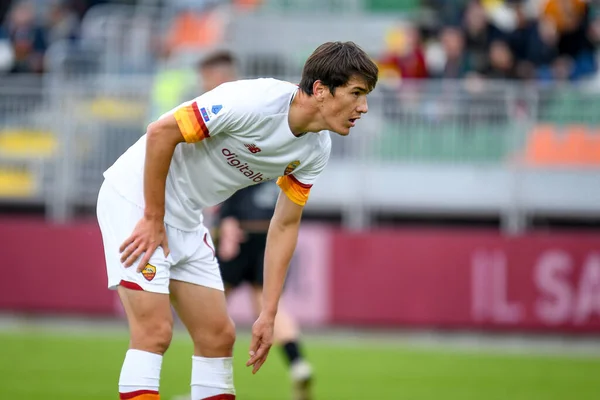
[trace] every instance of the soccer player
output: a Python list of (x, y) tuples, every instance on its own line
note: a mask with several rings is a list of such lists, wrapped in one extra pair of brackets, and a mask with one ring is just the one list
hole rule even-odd
[(224, 288), (210, 235), (202, 221), (202, 209), (222, 202), (243, 187), (276, 179), (281, 190), (270, 224), (265, 252), (264, 281), (261, 312), (253, 326), (247, 365), (256, 373), (266, 360), (273, 341), (273, 330), (287, 269), (295, 247), (303, 208), (309, 196), (311, 187), (327, 163), (332, 148), (328, 130), (345, 136), (368, 109), (366, 96), (377, 84), (377, 67), (364, 51), (351, 42), (328, 42), (318, 47), (306, 61), (299, 86), (273, 79), (259, 79), (230, 82), (176, 108), (149, 125), (145, 134), (104, 173), (105, 180), (98, 195), (97, 213), (104, 243), (109, 287), (117, 290), (126, 313), (130, 331), (130, 347), (125, 356), (119, 380), (120, 399), (159, 400), (159, 384), (162, 359), (171, 342), (173, 319), (170, 307), (172, 303), (195, 345), (192, 360), (191, 394), (193, 400), (220, 400), (235, 399), (232, 362), (235, 328), (227, 312)]
[[(217, 256), (225, 288), (226, 298), (236, 288), (244, 283), (250, 284), (252, 289), (252, 304), (256, 316), (260, 315), (263, 280), (263, 262), (269, 221), (273, 213), (279, 190), (275, 182), (266, 182), (259, 185), (252, 185), (237, 192), (219, 206), (219, 237), (217, 243)], [(281, 347), (288, 363), (293, 384), (294, 400), (307, 400), (311, 398), (310, 386), (312, 374), (312, 368), (302, 355), (300, 343), (298, 323), (280, 304), (275, 320), (274, 339)], [(206, 92), (214, 89), (223, 83), (236, 80), (237, 76), (235, 58), (230, 52), (223, 50), (210, 54), (199, 63), (199, 72), (202, 88)], [(249, 147), (250, 151), (258, 152), (263, 151), (257, 147)]]

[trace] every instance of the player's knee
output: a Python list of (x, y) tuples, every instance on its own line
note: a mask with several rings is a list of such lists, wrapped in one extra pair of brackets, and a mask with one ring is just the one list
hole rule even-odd
[(204, 335), (198, 344), (202, 350), (203, 353), (218, 354), (230, 354), (233, 348), (236, 338), (236, 334), (234, 322), (228, 317), (223, 323), (213, 326), (211, 330)]
[(147, 323), (132, 330), (132, 345), (134, 348), (143, 350), (158, 354), (164, 354), (167, 350), (171, 342), (173, 333), (172, 328), (172, 321), (166, 320), (158, 320), (151, 323)]
[(236, 335), (235, 324), (231, 318), (227, 318), (226, 322), (221, 325), (219, 330), (218, 328), (213, 334), (219, 349), (226, 351), (232, 350), (236, 339)]
[(233, 349), (234, 343), (235, 345), (236, 335), (236, 330), (234, 321), (230, 318), (228, 318), (228, 322), (225, 326), (223, 333), (224, 339), (224, 345), (225, 347)]

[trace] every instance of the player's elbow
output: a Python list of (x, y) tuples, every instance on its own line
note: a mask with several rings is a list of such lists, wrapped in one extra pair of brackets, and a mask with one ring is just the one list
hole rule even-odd
[(160, 140), (162, 131), (159, 121), (157, 121), (150, 123), (147, 127), (146, 132), (147, 140), (150, 141), (156, 141)]
[(152, 134), (156, 133), (158, 129), (159, 123), (158, 121), (153, 121), (155, 122), (152, 122), (147, 126), (146, 131), (147, 134)]
[(278, 229), (283, 230), (290, 229), (297, 229), (300, 224), (301, 220), (301, 213), (287, 213), (275, 213), (271, 221), (271, 225)]
[(156, 143), (176, 145), (176, 144), (184, 141), (184, 139), (175, 120), (171, 115), (170, 117), (163, 118), (153, 122), (148, 125), (146, 131), (147, 141)]

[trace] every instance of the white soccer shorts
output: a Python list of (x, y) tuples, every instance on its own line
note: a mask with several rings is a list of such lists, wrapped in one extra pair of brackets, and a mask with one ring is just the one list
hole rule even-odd
[(158, 247), (151, 257), (149, 262), (140, 273), (136, 272), (138, 259), (131, 267), (125, 268), (120, 261), (119, 247), (132, 232), (137, 223), (143, 216), (143, 210), (138, 206), (123, 197), (108, 183), (104, 182), (99, 193), (97, 205), (97, 216), (103, 238), (109, 289), (115, 289), (120, 285), (132, 289), (168, 294), (170, 280), (177, 280), (220, 290), (224, 290), (223, 284), (214, 250), (214, 246), (209, 232), (204, 226), (196, 231), (183, 231), (165, 224), (170, 253), (165, 259), (162, 247)]

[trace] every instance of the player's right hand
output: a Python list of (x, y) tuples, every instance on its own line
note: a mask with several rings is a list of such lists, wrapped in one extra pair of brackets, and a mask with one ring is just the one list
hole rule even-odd
[(221, 222), (220, 229), (219, 251), (218, 252), (220, 261), (230, 261), (237, 257), (240, 251), (240, 245), (245, 239), (244, 231), (241, 229), (239, 221), (235, 218), (231, 217), (227, 217)]
[(219, 258), (223, 261), (229, 261), (234, 259), (238, 255), (240, 250), (240, 246), (239, 242), (235, 240), (231, 240), (230, 238), (222, 238), (219, 242)]
[(151, 219), (143, 217), (136, 225), (132, 233), (123, 243), (119, 249), (121, 256), (120, 261), (127, 267), (131, 267), (140, 256), (143, 256), (137, 267), (137, 272), (141, 272), (149, 261), (152, 255), (158, 246), (162, 246), (165, 258), (169, 255), (168, 242), (165, 229), (164, 222), (156, 219)]

